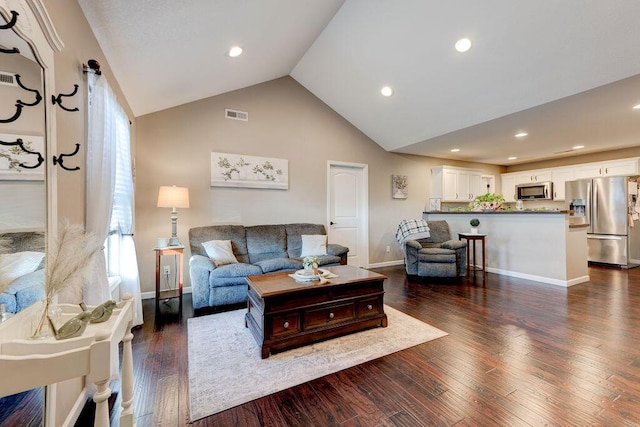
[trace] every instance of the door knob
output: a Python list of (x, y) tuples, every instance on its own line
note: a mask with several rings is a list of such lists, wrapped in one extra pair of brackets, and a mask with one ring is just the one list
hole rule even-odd
[(335, 225), (336, 223), (332, 221), (330, 221), (330, 225)]

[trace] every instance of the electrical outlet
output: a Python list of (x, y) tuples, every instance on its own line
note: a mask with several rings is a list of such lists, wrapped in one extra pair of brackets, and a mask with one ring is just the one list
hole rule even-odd
[(386, 247), (386, 252), (389, 253), (390, 251), (390, 247), (388, 244)]
[(170, 275), (170, 267), (169, 265), (165, 265), (164, 268), (164, 275)]

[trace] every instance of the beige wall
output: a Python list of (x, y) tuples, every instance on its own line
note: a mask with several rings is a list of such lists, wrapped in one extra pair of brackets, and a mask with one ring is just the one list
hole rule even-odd
[[(155, 262), (152, 249), (157, 237), (167, 237), (170, 233), (170, 210), (155, 207), (160, 185), (186, 186), (190, 189), (191, 208), (179, 210), (178, 235), (184, 245), (188, 245), (188, 228), (213, 224), (242, 224), (247, 225), (296, 222), (326, 223), (327, 160), (362, 163), (369, 165), (370, 264), (400, 260), (403, 256), (394, 236), (398, 222), (405, 218), (420, 218), (430, 194), (430, 167), (444, 164), (465, 165), (483, 168), (498, 179), (502, 168), (439, 159), (388, 153), (291, 78), (283, 78), (140, 117), (137, 121), (136, 178), (136, 239), (143, 292), (153, 291), (155, 281)], [(289, 191), (275, 190), (210, 187), (210, 155), (211, 151), (289, 159)], [(391, 198), (391, 174), (408, 175), (409, 198), (404, 200)], [(248, 111), (249, 122), (224, 119), (224, 108)], [(190, 286), (187, 261), (190, 254), (188, 248), (185, 252), (185, 285)], [(391, 254), (384, 251), (388, 244), (392, 249)]]
[[(58, 153), (72, 153), (77, 142), (81, 145), (78, 155), (65, 159), (65, 165), (69, 167), (80, 166), (80, 170), (74, 172), (59, 170), (57, 174), (58, 186), (58, 219), (69, 218), (71, 222), (85, 224), (85, 184), (86, 122), (86, 80), (81, 67), (90, 59), (96, 59), (101, 65), (103, 77), (107, 78), (120, 103), (132, 119), (133, 115), (121, 90), (76, 0), (43, 0), (57, 31), (64, 43), (64, 49), (55, 55), (56, 93), (72, 93), (74, 83), (79, 85), (78, 93), (73, 97), (64, 99), (64, 105), (69, 108), (77, 107), (81, 110), (77, 112), (67, 112), (56, 106), (57, 144)], [(132, 129), (132, 135), (136, 133)]]

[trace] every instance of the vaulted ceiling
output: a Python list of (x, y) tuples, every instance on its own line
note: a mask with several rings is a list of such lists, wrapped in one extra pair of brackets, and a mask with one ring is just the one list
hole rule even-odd
[[(180, 2), (166, 0), (78, 0), (136, 117), (142, 115), (289, 75), (387, 151), (506, 165), (640, 145), (640, 109), (631, 108), (640, 103), (640, 5), (637, 0), (540, 0), (536, 1), (478, 0), (265, 0), (261, 1), (195, 0)], [(453, 48), (459, 38), (470, 38), (471, 48), (464, 54)], [(234, 59), (226, 53), (236, 44), (245, 51)], [(384, 85), (393, 88), (393, 96), (385, 97), (379, 92)], [(527, 137), (515, 138), (517, 132), (527, 132)]]

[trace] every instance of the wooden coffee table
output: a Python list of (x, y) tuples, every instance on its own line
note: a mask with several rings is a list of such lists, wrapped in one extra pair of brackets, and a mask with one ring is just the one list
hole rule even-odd
[(249, 328), (261, 347), (261, 358), (267, 358), (271, 353), (379, 326), (386, 327), (387, 323), (383, 299), (384, 293), (383, 282), (386, 276), (347, 264), (333, 267), (323, 268), (339, 276), (329, 279), (330, 283), (322, 284), (311, 282), (300, 283), (288, 276), (294, 272), (280, 272), (248, 277), (248, 311), (245, 317), (245, 326)]

